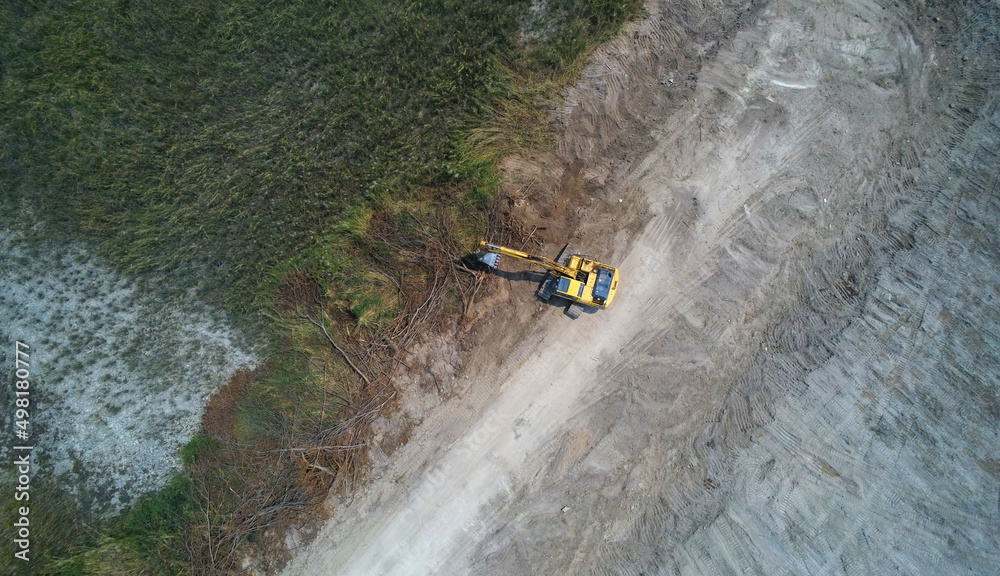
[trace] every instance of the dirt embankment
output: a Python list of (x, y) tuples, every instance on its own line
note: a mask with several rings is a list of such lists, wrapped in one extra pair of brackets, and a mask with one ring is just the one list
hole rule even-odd
[[(429, 412), (408, 443), (377, 468), (372, 486), (341, 505), (314, 543), (298, 552), (288, 574), (875, 573), (989, 573), (1000, 561), (996, 522), (1000, 492), (1000, 315), (997, 310), (1000, 245), (992, 229), (998, 215), (1000, 120), (999, 8), (994, 2), (912, 3), (794, 0), (768, 3), (653, 2), (648, 16), (598, 55), (557, 116), (564, 129), (555, 170), (576, 197), (579, 243), (621, 265), (623, 286), (612, 309), (573, 322), (532, 301), (532, 285), (507, 284), (511, 313), (492, 316), (455, 380), (451, 398)], [(525, 193), (525, 217), (547, 218), (541, 197), (567, 206), (564, 187)]]

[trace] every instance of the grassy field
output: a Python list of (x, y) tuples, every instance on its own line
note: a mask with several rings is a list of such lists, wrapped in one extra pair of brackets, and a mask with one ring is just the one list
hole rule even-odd
[(207, 287), (224, 292), (229, 309), (252, 310), (274, 289), (272, 271), (290, 258), (306, 258), (338, 248), (331, 234), (354, 208), (384, 194), (397, 194), (449, 178), (457, 169), (450, 157), (456, 135), (507, 87), (501, 59), (511, 51), (518, 10), (516, 5), (460, 2), (411, 6), (401, 2), (321, 3), (194, 2), (150, 3), (83, 1), (7, 10), (3, 60), (6, 67), (2, 102), (5, 187), (57, 226), (99, 241), (113, 260), (133, 271), (155, 269), (207, 273)]
[[(115, 521), (64, 540), (35, 568), (63, 573), (104, 572), (119, 563), (130, 573), (182, 573), (213, 564), (212, 547), (190, 540), (200, 522), (232, 523), (245, 503), (219, 498), (206, 509), (206, 495), (256, 487), (253, 471), (267, 463), (264, 456), (289, 426), (302, 438), (330, 428), (345, 406), (358, 409), (344, 381), (355, 377), (335, 356), (325, 357), (319, 329), (283, 318), (274, 298), (298, 275), (307, 275), (330, 308), (316, 317), (343, 317), (356, 332), (383, 328), (407, 313), (407, 296), (392, 279), (410, 279), (415, 293), (431, 285), (406, 252), (438, 235), (454, 245), (468, 244), (485, 230), (485, 215), (497, 182), (492, 163), (504, 152), (546, 143), (545, 113), (560, 85), (574, 77), (588, 48), (614, 32), (642, 8), (638, 0), (551, 0), (547, 2), (475, 0), (322, 2), (194, 1), (159, 2), (86, 0), (15, 2), (0, 7), (0, 211), (6, 219), (36, 219), (38, 236), (61, 235), (89, 241), (125, 272), (166, 272), (179, 290), (194, 289), (274, 340), (273, 362), (233, 398), (233, 429), (222, 445), (197, 437), (184, 456), (189, 472)], [(298, 502), (311, 496), (306, 492), (280, 495)]]
[[(479, 161), (489, 156), (463, 154), (463, 137), (507, 103), (523, 100), (517, 77), (555, 75), (577, 62), (588, 44), (635, 10), (612, 2), (552, 1), (549, 13), (534, 15), (526, 2), (453, 1), (449, 2), (114, 2), (80, 1), (5, 5), (2, 35), (3, 87), (0, 93), (1, 181), (7, 195), (32, 208), (57, 229), (96, 240), (114, 261), (132, 271), (156, 269), (197, 276), (208, 290), (224, 296), (229, 310), (254, 311), (268, 299), (291, 259), (323, 275), (324, 255), (343, 250), (353, 210), (370, 208), (380, 196), (405, 197), (418, 188), (463, 182), (459, 201), (480, 207), (491, 191)], [(531, 126), (514, 126), (513, 132), (534, 130)]]

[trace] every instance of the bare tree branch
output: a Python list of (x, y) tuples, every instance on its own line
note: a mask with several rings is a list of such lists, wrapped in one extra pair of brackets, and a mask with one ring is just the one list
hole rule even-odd
[[(298, 317), (307, 321), (320, 329), (333, 348), (339, 353), (358, 376), (362, 378), (366, 385), (372, 384), (369, 379), (353, 362), (347, 354), (336, 342), (329, 333), (325, 325), (325, 318), (321, 315), (319, 322), (306, 313), (299, 313)], [(325, 315), (320, 306), (321, 314)]]

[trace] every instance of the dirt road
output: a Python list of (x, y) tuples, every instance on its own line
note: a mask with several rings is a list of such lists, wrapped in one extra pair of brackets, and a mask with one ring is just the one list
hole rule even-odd
[[(1000, 37), (1000, 5), (989, 0), (961, 2), (787, 1), (748, 3), (678, 1), (651, 2), (648, 17), (599, 54), (558, 115), (566, 130), (558, 153), (599, 189), (583, 218), (579, 241), (622, 269), (622, 288), (612, 309), (572, 321), (549, 309), (515, 347), (496, 349), (497, 365), (470, 369), (453, 397), (428, 414), (408, 444), (377, 468), (371, 486), (341, 506), (312, 544), (300, 549), (286, 574), (883, 574), (992, 573), (1000, 560), (1000, 240), (995, 231), (1000, 212)], [(515, 296), (532, 312), (531, 285)]]

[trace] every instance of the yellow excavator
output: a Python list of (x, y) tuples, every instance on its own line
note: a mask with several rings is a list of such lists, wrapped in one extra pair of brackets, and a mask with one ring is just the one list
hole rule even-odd
[(547, 301), (554, 295), (567, 300), (572, 304), (566, 309), (566, 314), (575, 319), (585, 308), (607, 308), (613, 300), (617, 291), (619, 276), (618, 269), (598, 262), (589, 257), (579, 255), (571, 244), (566, 245), (556, 260), (534, 255), (481, 241), (476, 256), (477, 260), (490, 267), (496, 269), (499, 263), (499, 256), (503, 255), (535, 264), (547, 270), (548, 273), (538, 293), (540, 299)]

